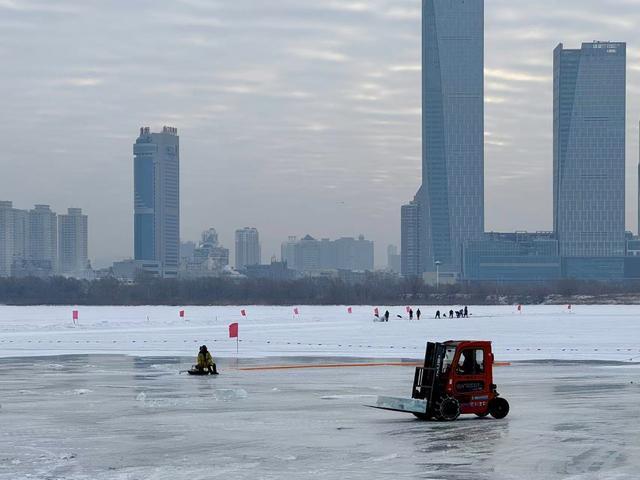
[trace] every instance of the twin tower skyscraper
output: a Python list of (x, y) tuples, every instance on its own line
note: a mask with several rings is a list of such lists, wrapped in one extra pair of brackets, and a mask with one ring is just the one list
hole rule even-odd
[[(484, 240), (484, 0), (422, 0), (422, 185), (413, 202), (402, 209), (402, 269), (405, 276), (437, 271), (463, 275), (463, 250), (468, 243)], [(558, 255), (564, 257), (612, 257), (625, 255), (624, 195), (625, 183), (625, 95), (626, 45), (622, 43), (594, 42), (583, 44), (579, 50), (565, 50), (561, 43), (554, 52), (554, 203), (554, 235), (558, 243)]]

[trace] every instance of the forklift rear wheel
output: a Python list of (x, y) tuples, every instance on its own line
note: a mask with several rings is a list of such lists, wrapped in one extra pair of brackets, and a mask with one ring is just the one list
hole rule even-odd
[(500, 397), (496, 397), (489, 402), (489, 412), (491, 416), (497, 419), (501, 419), (506, 417), (509, 412), (509, 404), (506, 399)]
[(450, 396), (446, 396), (437, 401), (435, 407), (437, 414), (437, 419), (445, 421), (454, 421), (459, 417), (460, 413), (460, 406), (458, 400)]

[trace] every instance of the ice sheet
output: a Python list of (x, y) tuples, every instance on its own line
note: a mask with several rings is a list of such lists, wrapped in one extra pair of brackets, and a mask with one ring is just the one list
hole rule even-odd
[(222, 361), (220, 377), (191, 377), (177, 373), (188, 366), (190, 358), (111, 356), (78, 356), (68, 357), (0, 360), (1, 407), (0, 412), (0, 480), (185, 480), (234, 479), (358, 480), (387, 479), (489, 480), (535, 479), (610, 480), (635, 479), (640, 468), (640, 433), (635, 424), (640, 400), (640, 366), (624, 368), (605, 364), (548, 362), (515, 365), (495, 370), (499, 390), (512, 404), (509, 416), (501, 421), (465, 416), (453, 423), (420, 422), (410, 415), (363, 407), (378, 395), (406, 396), (411, 390), (412, 368), (398, 367), (247, 371), (235, 370), (235, 361)]
[[(497, 360), (550, 359), (640, 361), (640, 306), (575, 306), (569, 311), (566, 306), (524, 306), (521, 314), (514, 306), (470, 306), (471, 318), (434, 320), (435, 307), (421, 307), (422, 320), (407, 321), (404, 307), (378, 307), (381, 313), (388, 308), (392, 316), (388, 323), (373, 322), (373, 306), (355, 307), (350, 315), (346, 306), (319, 307), (299, 306), (300, 315), (294, 316), (292, 307), (235, 306), (228, 307), (18, 307), (0, 306), (0, 357), (84, 353), (109, 353), (143, 355), (194, 355), (199, 345), (205, 343), (216, 356), (231, 357), (236, 356), (236, 340), (228, 338), (228, 324), (240, 322), (239, 357), (292, 356), (352, 356), (386, 358), (423, 358), (426, 340), (469, 339), (492, 340)], [(72, 312), (79, 309), (79, 325), (72, 325)], [(185, 318), (179, 318), (179, 310), (185, 310)], [(241, 316), (240, 309), (246, 309), (247, 317)]]

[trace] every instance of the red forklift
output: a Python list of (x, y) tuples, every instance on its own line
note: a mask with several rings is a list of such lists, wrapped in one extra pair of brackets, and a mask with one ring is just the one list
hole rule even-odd
[(423, 420), (454, 421), (462, 414), (474, 414), (480, 417), (492, 416), (497, 419), (505, 418), (509, 412), (509, 405), (506, 399), (500, 397), (493, 382), (493, 369), (494, 359), (489, 341), (449, 341), (442, 343), (427, 343), (424, 367), (417, 367), (415, 372), (411, 399), (391, 397), (378, 397), (375, 408), (410, 413)]

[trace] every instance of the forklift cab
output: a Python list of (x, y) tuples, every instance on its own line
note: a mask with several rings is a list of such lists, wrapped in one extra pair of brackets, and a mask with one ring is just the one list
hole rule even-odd
[(442, 378), (444, 383), (443, 390), (447, 394), (457, 399), (460, 405), (460, 413), (486, 414), (489, 400), (495, 392), (492, 375), (493, 363), (493, 356), (490, 342), (481, 342), (461, 341), (459, 342), (445, 342), (444, 347), (444, 353)]

